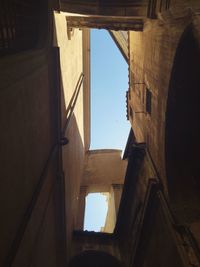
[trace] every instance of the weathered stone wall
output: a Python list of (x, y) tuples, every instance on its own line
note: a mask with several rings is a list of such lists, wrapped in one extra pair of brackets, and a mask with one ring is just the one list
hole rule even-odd
[[(137, 142), (145, 142), (158, 172), (157, 173), (161, 180), (166, 196), (168, 196), (169, 205), (173, 208), (174, 216), (181, 225), (190, 222), (190, 229), (197, 242), (199, 243), (199, 220), (198, 215), (199, 197), (199, 178), (194, 179), (192, 168), (189, 176), (184, 180), (183, 175), (179, 179), (179, 184), (176, 184), (176, 190), (170, 188), (169, 179), (172, 181), (178, 177), (167, 177), (166, 170), (166, 130), (167, 126), (166, 121), (169, 122), (168, 111), (169, 102), (177, 101), (175, 97), (170, 99), (169, 90), (172, 81), (173, 73), (175, 73), (175, 61), (177, 53), (182, 53), (177, 49), (185, 34), (186, 30), (190, 28), (196, 46), (199, 46), (199, 27), (200, 23), (198, 9), (199, 11), (199, 5), (198, 1), (172, 1), (170, 9), (158, 14), (158, 20), (147, 20), (145, 24), (143, 32), (129, 32), (130, 50), (130, 88), (128, 100), (129, 106), (129, 118), (133, 127)], [(181, 142), (184, 131), (189, 132), (190, 140), (185, 140), (179, 148), (179, 153), (175, 157), (188, 159), (184, 163), (188, 166), (194, 166), (198, 168), (195, 162), (198, 158), (197, 148), (199, 147), (199, 141), (195, 134), (199, 126), (196, 118), (198, 113), (198, 105), (195, 99), (190, 107), (189, 101), (195, 97), (188, 97), (185, 101), (185, 108), (183, 114), (182, 123), (185, 127), (181, 133), (179, 129)], [(181, 64), (187, 66), (188, 70), (184, 75), (188, 75), (189, 79), (179, 78), (179, 84), (175, 83), (177, 88), (185, 88), (181, 81), (188, 84), (187, 91), (197, 96), (198, 92), (196, 78), (199, 74), (199, 65), (195, 63), (197, 67), (192, 66), (195, 74), (191, 74), (187, 65), (193, 60), (184, 59)], [(146, 169), (148, 169), (148, 163), (139, 177), (137, 188), (137, 200), (141, 199), (145, 192), (145, 183), (147, 176)], [(154, 235), (150, 241), (148, 250), (152, 252), (154, 244), (161, 242), (159, 239), (161, 232), (154, 229)], [(165, 222), (157, 218), (161, 215), (156, 214), (157, 220), (156, 224), (165, 231)], [(151, 109), (149, 113), (147, 99), (147, 88), (151, 94)], [(177, 165), (175, 169), (184, 168), (183, 160), (181, 167)], [(183, 93), (176, 96), (183, 97), (188, 94)], [(180, 127), (181, 123), (172, 126), (176, 128)], [(188, 150), (188, 147), (195, 147), (196, 143), (196, 148)], [(159, 263), (152, 262), (152, 267)], [(192, 119), (186, 118), (185, 113)], [(199, 59), (199, 51), (196, 55)], [(191, 80), (194, 76), (196, 80)], [(193, 113), (188, 111), (193, 109)], [(174, 116), (177, 116), (177, 110)], [(174, 114), (171, 114), (171, 120)], [(189, 42), (186, 46), (190, 46)], [(161, 257), (165, 257), (163, 253)], [(191, 52), (191, 57), (194, 57)], [(181, 171), (178, 175), (181, 176)]]
[[(129, 109), (129, 117), (136, 136), (137, 142), (144, 142), (146, 143), (161, 176), (163, 180), (163, 183), (167, 193), (167, 184), (165, 172), (165, 119), (168, 95), (168, 91), (172, 68), (177, 46), (182, 35), (188, 25), (192, 22), (195, 32), (198, 28), (198, 15), (193, 12), (189, 9), (184, 10), (177, 9), (167, 11), (160, 15), (160, 19), (156, 20), (147, 20), (143, 32), (130, 32), (130, 88), (129, 105), (131, 109)], [(146, 110), (146, 88), (151, 92), (151, 115)]]
[(158, 179), (149, 155), (145, 147), (138, 145), (133, 148), (133, 150), (129, 157), (129, 161), (125, 180), (124, 189), (122, 196), (116, 228), (114, 233), (117, 238), (121, 256), (121, 260), (124, 266), (175, 266), (189, 266), (193, 264), (198, 266), (198, 253), (192, 239), (187, 227), (177, 224), (169, 205), (163, 193), (163, 188)]

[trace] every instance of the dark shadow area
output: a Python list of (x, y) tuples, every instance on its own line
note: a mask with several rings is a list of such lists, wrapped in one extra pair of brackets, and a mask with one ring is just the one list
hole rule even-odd
[(95, 15), (122, 16), (146, 16), (147, 12), (148, 1), (146, 0), (135, 1), (125, 0), (112, 0), (108, 1), (104, 0), (78, 0), (73, 1), (71, 0), (62, 0), (61, 3), (61, 11), (66, 11), (74, 13), (91, 15)]
[(200, 169), (199, 157), (200, 145), (200, 106), (199, 102), (200, 96), (200, 52), (198, 44), (193, 34), (191, 26), (185, 32), (182, 37), (179, 44), (175, 58), (171, 79), (168, 98), (166, 118), (166, 138), (165, 142), (166, 156), (166, 168), (169, 190), (170, 202), (178, 220), (187, 223), (191, 223), (200, 218), (200, 181), (199, 177)]
[(35, 0), (37, 1), (31, 0), (25, 1), (21, 0), (17, 1), (7, 0), (9, 1), (0, 0), (0, 7), (1, 5), (0, 14), (1, 21), (0, 30), (0, 56), (16, 53), (27, 50), (36, 48), (40, 48), (44, 46), (46, 42), (48, 35), (48, 0), (41, 1)]
[(74, 257), (70, 262), (68, 266), (69, 267), (86, 267), (84, 266), (91, 267), (122, 267), (121, 263), (114, 257), (107, 253), (101, 251), (87, 250), (89, 251), (84, 251), (84, 252)]

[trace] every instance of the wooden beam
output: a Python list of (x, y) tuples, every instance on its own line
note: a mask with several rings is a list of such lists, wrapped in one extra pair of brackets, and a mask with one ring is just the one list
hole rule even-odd
[(140, 18), (136, 18), (116, 17), (92, 17), (72, 16), (67, 16), (66, 18), (68, 27), (71, 28), (95, 28), (99, 29), (116, 30), (129, 31), (127, 30), (138, 31), (142, 31), (143, 29), (143, 20)]
[(148, 0), (60, 0), (61, 11), (79, 14), (92, 15), (92, 16), (96, 15), (103, 16), (120, 16), (124, 17), (133, 16), (142, 16), (146, 17), (147, 15)]

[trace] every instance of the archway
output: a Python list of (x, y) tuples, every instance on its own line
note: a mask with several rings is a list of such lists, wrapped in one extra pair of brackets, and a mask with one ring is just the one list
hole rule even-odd
[(176, 217), (180, 222), (191, 223), (200, 218), (200, 163), (199, 159), (200, 147), (200, 67), (200, 49), (193, 33), (192, 27), (190, 25), (184, 33), (178, 46), (173, 67), (169, 90), (166, 117), (166, 137), (165, 141), (166, 161), (166, 170), (168, 181), (169, 194), (171, 205), (175, 213)]
[(117, 259), (113, 256), (105, 252), (99, 251), (87, 250), (89, 251), (85, 251), (78, 255), (73, 258), (70, 262), (68, 266), (69, 267), (86, 267), (84, 266), (91, 267), (122, 267), (122, 266), (118, 259)]

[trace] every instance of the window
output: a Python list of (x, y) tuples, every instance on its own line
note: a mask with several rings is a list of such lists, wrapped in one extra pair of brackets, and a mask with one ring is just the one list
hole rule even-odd
[(86, 198), (85, 218), (84, 219), (84, 230), (93, 231), (99, 232), (104, 228), (107, 214), (108, 210), (108, 197), (109, 193), (90, 193)]
[(151, 115), (151, 101), (152, 95), (151, 91), (147, 88), (146, 89), (146, 112)]
[(133, 111), (131, 106), (130, 108), (130, 116), (133, 121)]

